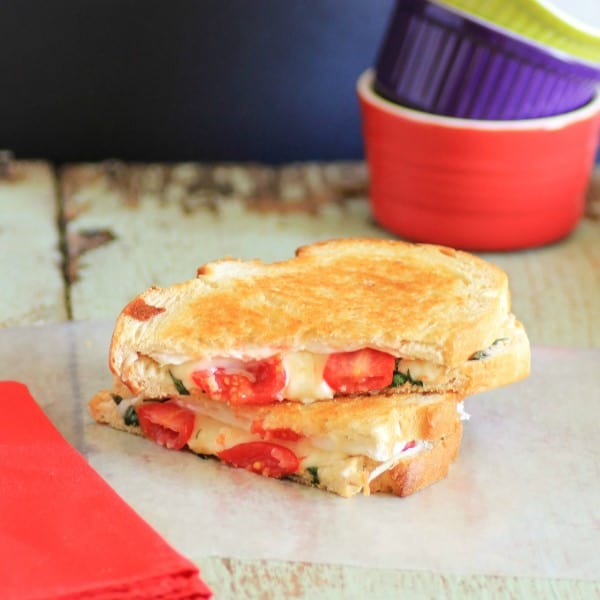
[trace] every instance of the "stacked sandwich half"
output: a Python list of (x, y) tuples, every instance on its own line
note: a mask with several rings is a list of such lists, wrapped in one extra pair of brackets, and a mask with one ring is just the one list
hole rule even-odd
[(200, 267), (197, 278), (165, 288), (151, 287), (129, 303), (118, 317), (111, 342), (109, 364), (115, 376), (115, 389), (98, 393), (89, 403), (94, 419), (119, 429), (143, 435), (168, 448), (186, 449), (265, 476), (291, 479), (345, 496), (385, 491), (404, 497), (446, 476), (461, 444), (465, 396), (517, 381), (530, 373), (530, 347), (524, 329), (511, 312), (507, 274), (473, 255), (443, 247), (374, 239), (342, 239), (302, 246), (291, 260), (274, 263), (225, 259)]

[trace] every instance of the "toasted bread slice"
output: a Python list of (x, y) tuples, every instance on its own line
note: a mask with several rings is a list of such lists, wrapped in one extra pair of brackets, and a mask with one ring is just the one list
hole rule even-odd
[(531, 356), (530, 343), (524, 328), (520, 322), (512, 317), (507, 319), (504, 326), (496, 331), (496, 338), (490, 347), (474, 353), (457, 371), (457, 377), (444, 387), (434, 388), (438, 391), (459, 391), (465, 395), (469, 395), (507, 385), (524, 379), (530, 374), (531, 364)]
[(222, 260), (200, 267), (197, 278), (165, 288), (151, 287), (128, 304), (117, 319), (110, 349), (109, 368), (136, 394), (163, 398), (176, 392), (169, 372), (172, 366), (192, 361), (226, 358), (257, 360), (287, 352), (323, 354), (373, 348), (417, 364), (436, 367), (435, 383), (422, 382), (424, 391), (456, 391), (485, 389), (490, 369), (482, 367), (484, 363), (465, 365), (472, 356), (489, 348), (497, 340), (515, 332), (518, 339), (495, 354), (495, 365), (506, 359), (507, 368), (498, 370), (505, 375), (495, 377), (494, 385), (511, 382), (528, 370), (529, 345), (524, 331), (511, 315), (507, 276), (501, 269), (472, 255), (443, 247), (377, 239), (343, 239), (313, 244), (299, 248), (294, 259), (270, 264), (257, 261)]
[[(404, 497), (416, 492), (446, 477), (450, 467), (459, 454), (462, 437), (462, 422), (457, 422), (454, 431), (445, 435), (436, 442), (431, 449), (406, 458), (400, 461), (393, 467), (383, 472), (369, 483), (370, 493), (389, 493)], [(365, 468), (370, 471), (370, 465), (366, 463)]]
[[(445, 475), (460, 446), (462, 397), (452, 394), (407, 394), (364, 396), (331, 400), (308, 404), (285, 402), (264, 406), (233, 407), (209, 399), (200, 393), (176, 397), (177, 404), (195, 413), (195, 424), (186, 448), (200, 455), (218, 456), (222, 451), (247, 442), (269, 441), (286, 447), (300, 458), (299, 467), (290, 477), (302, 483), (313, 485), (344, 496), (378, 491), (406, 495), (436, 481)], [(138, 420), (131, 415), (140, 406), (149, 404), (138, 399), (124, 398), (110, 391), (102, 391), (91, 399), (89, 404), (93, 419), (129, 433), (143, 434)]]

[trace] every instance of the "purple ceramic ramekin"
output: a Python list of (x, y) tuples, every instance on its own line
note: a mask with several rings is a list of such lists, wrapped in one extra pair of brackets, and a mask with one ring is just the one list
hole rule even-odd
[(376, 92), (394, 102), (431, 113), (455, 117), (488, 120), (507, 120), (537, 118), (569, 112), (586, 104), (594, 97), (600, 83), (600, 65), (592, 65), (530, 41), (459, 11), (425, 0), (397, 0), (376, 61), (374, 87)]

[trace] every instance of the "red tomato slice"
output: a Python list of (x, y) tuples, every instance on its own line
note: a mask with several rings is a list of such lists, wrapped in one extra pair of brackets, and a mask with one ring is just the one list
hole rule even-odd
[(233, 405), (250, 404), (266, 404), (281, 400), (280, 395), (286, 383), (286, 376), (282, 362), (278, 356), (269, 359), (245, 364), (242, 371), (220, 368), (201, 370), (193, 372), (191, 377), (195, 384), (213, 399), (228, 402)]
[(195, 416), (194, 412), (177, 404), (174, 400), (164, 402), (154, 402), (144, 403), (136, 408), (141, 429), (145, 436), (170, 449), (178, 450), (184, 447), (192, 434), (195, 422)]
[(256, 433), (264, 440), (277, 439), (291, 441), (297, 441), (303, 438), (303, 435), (289, 428), (277, 428), (265, 429), (263, 425), (262, 421), (254, 421), (251, 426), (251, 432)]
[(396, 358), (388, 353), (367, 348), (355, 351), (330, 354), (325, 365), (323, 378), (334, 391), (344, 393), (358, 393), (379, 390), (389, 386), (392, 382)]
[(288, 474), (294, 473), (298, 470), (300, 462), (297, 456), (287, 447), (269, 442), (259, 441), (239, 444), (218, 453), (218, 457), (225, 462), (239, 468), (243, 468), (264, 476), (278, 478)]

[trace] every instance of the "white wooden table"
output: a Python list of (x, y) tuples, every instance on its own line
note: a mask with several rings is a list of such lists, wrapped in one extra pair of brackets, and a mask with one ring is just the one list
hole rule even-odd
[[(11, 163), (0, 175), (0, 327), (114, 318), (127, 301), (151, 284), (165, 285), (194, 276), (197, 266), (225, 255), (269, 261), (291, 256), (296, 246), (320, 239), (363, 235), (391, 237), (372, 222), (366, 199), (367, 182), (364, 164), (353, 163), (287, 165), (276, 169), (258, 165), (128, 165), (112, 161), (100, 164), (74, 165), (58, 170), (41, 161)], [(530, 598), (600, 598), (600, 576), (594, 581), (451, 574), (402, 570), (368, 569), (347, 566), (206, 557), (198, 565), (219, 598), (484, 598), (507, 597)], [(600, 171), (593, 176), (587, 214), (571, 237), (550, 246), (520, 252), (484, 254), (509, 272), (515, 314), (524, 322), (533, 345), (600, 348)]]

